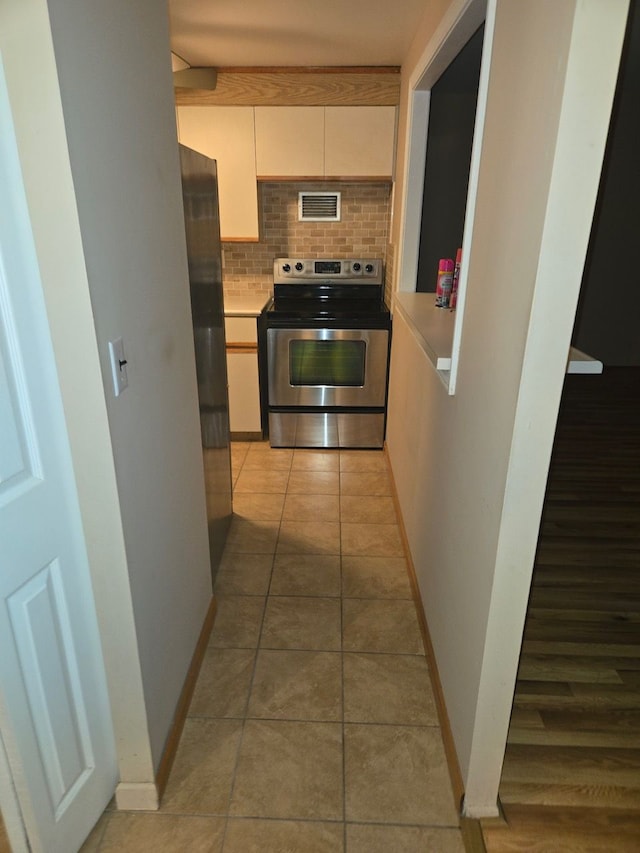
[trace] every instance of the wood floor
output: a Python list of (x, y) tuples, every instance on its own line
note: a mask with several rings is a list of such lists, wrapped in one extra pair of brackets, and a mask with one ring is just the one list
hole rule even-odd
[(506, 822), (490, 822), (483, 826), (487, 851), (617, 851), (640, 851), (640, 369), (610, 368), (601, 376), (568, 376), (562, 401), (544, 509), (512, 717), (500, 791)]

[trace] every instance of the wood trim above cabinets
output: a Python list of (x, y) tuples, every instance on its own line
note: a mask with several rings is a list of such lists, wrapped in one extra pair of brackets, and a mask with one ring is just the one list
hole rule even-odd
[(257, 342), (226, 342), (226, 351), (229, 353), (236, 354), (257, 353), (258, 349)]
[(284, 176), (270, 175), (257, 175), (257, 182), (268, 183), (295, 182), (300, 183), (316, 182), (329, 183), (337, 182), (348, 183), (381, 183), (392, 184), (392, 177), (388, 175), (333, 175), (329, 176), (317, 175)]
[(175, 89), (175, 101), (177, 106), (205, 106), (220, 105), (233, 106), (396, 106), (400, 102), (400, 69), (393, 67), (378, 68), (292, 69), (269, 69), (248, 71), (232, 69), (218, 69), (216, 90), (205, 90)]

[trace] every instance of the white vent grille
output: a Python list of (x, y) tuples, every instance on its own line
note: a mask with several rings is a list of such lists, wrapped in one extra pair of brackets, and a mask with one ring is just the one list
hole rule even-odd
[(298, 221), (340, 221), (340, 193), (312, 192), (300, 192), (298, 196)]

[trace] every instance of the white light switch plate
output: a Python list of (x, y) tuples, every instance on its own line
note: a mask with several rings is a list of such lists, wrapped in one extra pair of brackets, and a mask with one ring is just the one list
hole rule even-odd
[(126, 366), (127, 362), (124, 352), (123, 342), (122, 337), (108, 342), (114, 389), (114, 394), (117, 398), (128, 386), (128, 380)]

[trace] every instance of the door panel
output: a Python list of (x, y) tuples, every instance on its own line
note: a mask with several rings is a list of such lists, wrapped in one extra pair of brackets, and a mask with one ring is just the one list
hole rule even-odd
[(81, 786), (95, 765), (82, 694), (78, 663), (73, 643), (71, 624), (66, 607), (60, 562), (55, 560), (36, 574), (7, 598), (11, 627), (24, 680), (30, 714), (33, 721), (40, 761), (43, 767), (49, 796), (57, 818), (62, 814), (77, 788)]
[[(0, 65), (0, 437), (0, 705), (0, 732), (31, 850), (70, 853), (78, 849), (111, 798), (118, 777), (103, 659), (70, 452), (38, 267), (2, 71)], [(17, 821), (15, 803), (7, 811), (10, 821)]]

